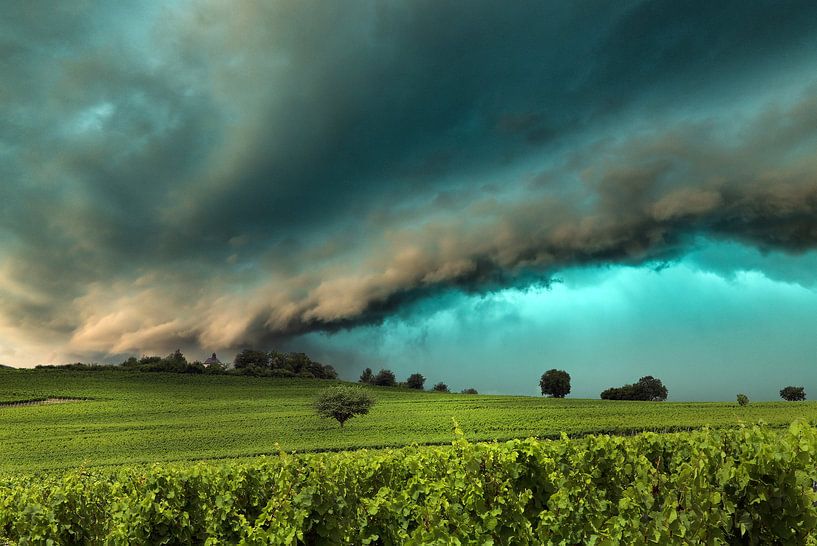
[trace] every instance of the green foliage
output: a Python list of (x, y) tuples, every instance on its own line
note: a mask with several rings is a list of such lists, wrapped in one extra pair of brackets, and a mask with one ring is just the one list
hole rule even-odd
[(626, 385), (622, 387), (607, 389), (601, 393), (600, 398), (604, 400), (625, 400), (648, 401), (665, 401), (669, 393), (666, 388), (659, 379), (649, 376), (643, 376), (637, 383)]
[(739, 405), (739, 406), (744, 407), (748, 405), (749, 404), (749, 400), (748, 396), (742, 393), (738, 393), (736, 398)]
[(472, 388), (466, 388), (461, 391), (461, 394), (475, 395), (479, 393), (478, 392), (476, 389)]
[(414, 373), (407, 378), (406, 383), (406, 387), (419, 390), (423, 390), (426, 379), (422, 374), (418, 373)]
[(563, 398), (570, 393), (571, 388), (570, 383), (570, 375), (564, 370), (551, 369), (545, 372), (540, 379), (540, 387), (542, 395), (548, 395), (557, 398)]
[[(121, 367), (110, 367), (116, 370), (116, 368), (148, 372), (157, 372), (186, 373), (199, 374), (204, 373), (205, 369), (201, 362), (189, 363), (181, 351), (179, 349), (164, 357), (143, 355), (138, 361), (134, 356), (130, 358), (121, 364)], [(81, 370), (78, 366), (75, 370)]]
[(780, 395), (784, 400), (789, 401), (802, 401), (806, 399), (806, 395), (803, 387), (788, 386), (780, 391)]
[(235, 356), (233, 363), (236, 369), (241, 369), (257, 367), (258, 368), (270, 368), (270, 358), (269, 353), (251, 349), (244, 349)]
[(445, 383), (441, 382), (439, 382), (432, 387), (432, 391), (435, 392), (449, 393), (450, 391), (448, 387)]
[(798, 422), (783, 432), (757, 427), (661, 435), (648, 433), (632, 437), (593, 436), (577, 440), (538, 441), (533, 439), (484, 444), (467, 442), (458, 427), (456, 440), (449, 446), (299, 455), (285, 454), (242, 462), (153, 465), (149, 467), (70, 471), (62, 475), (33, 476), (19, 474), (0, 479), (0, 540), (23, 544), (606, 544), (803, 544), (813, 540), (817, 520), (816, 495), (812, 487), (817, 465), (817, 428)]
[(369, 384), (373, 384), (374, 377), (372, 369), (367, 367), (362, 373), (359, 379), (359, 383)]
[(392, 387), (397, 386), (397, 383), (395, 375), (391, 370), (386, 369), (382, 369), (372, 378), (372, 384), (378, 386), (383, 386)]
[(129, 371), (201, 374), (245, 375), (260, 377), (297, 377), (313, 379), (337, 379), (337, 372), (331, 365), (324, 365), (314, 361), (304, 353), (284, 353), (273, 351), (268, 353), (249, 349), (244, 349), (236, 356), (233, 369), (228, 368), (219, 362), (206, 366), (199, 361), (188, 362), (179, 349), (165, 357), (154, 356), (130, 357), (119, 366), (77, 363), (73, 364), (56, 366), (51, 365), (37, 366), (37, 369), (81, 371)]
[(293, 377), (327, 379), (337, 379), (337, 374), (332, 366), (324, 365), (314, 361), (305, 353), (295, 352), (286, 353), (275, 351), (267, 352), (245, 349), (234, 358), (235, 373), (263, 377)]
[(337, 420), (342, 428), (347, 420), (355, 416), (367, 414), (374, 404), (374, 400), (362, 387), (346, 385), (337, 385), (324, 390), (320, 393), (314, 403), (314, 407), (319, 416), (326, 418), (333, 418)]
[(311, 404), (319, 392), (335, 382), (310, 379), (195, 374), (144, 373), (119, 369), (106, 371), (0, 370), (0, 403), (51, 398), (78, 398), (86, 401), (52, 405), (0, 407), (0, 472), (51, 471), (68, 468), (249, 456), (274, 453), (279, 449), (305, 451), (397, 447), (413, 444), (438, 444), (450, 441), (449, 418), (454, 415), (472, 440), (504, 440), (521, 437), (558, 438), (562, 430), (571, 436), (606, 433), (630, 434), (642, 431), (685, 431), (705, 425), (728, 427), (762, 420), (773, 426), (786, 425), (799, 416), (817, 422), (817, 402), (754, 402), (737, 412), (734, 399), (724, 403), (637, 403), (578, 399), (544, 400), (529, 396), (451, 395), (404, 389), (375, 389), (377, 402), (368, 416), (343, 429), (317, 416)]

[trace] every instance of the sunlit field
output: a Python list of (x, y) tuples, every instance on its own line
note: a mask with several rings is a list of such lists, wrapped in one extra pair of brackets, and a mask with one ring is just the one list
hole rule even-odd
[(452, 417), (458, 421), (469, 441), (534, 437), (543, 438), (604, 432), (673, 431), (706, 426), (718, 427), (762, 421), (774, 426), (787, 425), (797, 418), (817, 419), (817, 402), (752, 403), (745, 408), (733, 403), (628, 402), (430, 393), (397, 388), (369, 387), (377, 402), (370, 414), (351, 419), (342, 430), (335, 421), (318, 418), (311, 406), (320, 389), (335, 383), (330, 381), (151, 373), (0, 370), (0, 402), (55, 398), (85, 399), (68, 403), (37, 405), (0, 406), (0, 471), (60, 469), (74, 467), (253, 456), (288, 451), (317, 451), (448, 443), (452, 440)]

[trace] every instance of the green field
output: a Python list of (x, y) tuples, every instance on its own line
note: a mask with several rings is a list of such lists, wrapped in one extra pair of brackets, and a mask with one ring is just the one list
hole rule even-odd
[(311, 410), (312, 399), (329, 381), (150, 373), (45, 371), (0, 369), (0, 402), (58, 397), (86, 398), (86, 401), (50, 405), (0, 406), (0, 471), (37, 470), (116, 464), (252, 456), (278, 452), (277, 444), (284, 450), (317, 451), (451, 442), (451, 418), (458, 420), (470, 441), (534, 437), (557, 437), (562, 431), (572, 435), (597, 432), (627, 432), (641, 430), (681, 430), (705, 425), (723, 426), (761, 421), (774, 425), (785, 425), (797, 418), (817, 421), (817, 403), (754, 403), (741, 409), (736, 403), (681, 403), (621, 402), (590, 400), (555, 400), (532, 397), (442, 394), (385, 388), (371, 388), (378, 401), (370, 415), (353, 419), (341, 430), (335, 422), (318, 418)]

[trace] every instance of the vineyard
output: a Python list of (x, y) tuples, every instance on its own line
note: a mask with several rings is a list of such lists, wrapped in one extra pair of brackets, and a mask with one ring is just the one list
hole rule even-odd
[[(51, 470), (114, 465), (244, 457), (274, 454), (278, 449), (308, 451), (398, 447), (414, 444), (443, 444), (451, 442), (450, 418), (456, 418), (470, 441), (487, 441), (529, 437), (558, 438), (562, 432), (575, 436), (590, 433), (631, 433), (639, 431), (682, 431), (707, 425), (718, 427), (761, 422), (784, 427), (799, 417), (817, 421), (817, 403), (752, 403), (744, 408), (731, 403), (654, 403), (587, 400), (554, 400), (538, 397), (443, 394), (388, 388), (370, 388), (377, 402), (369, 415), (351, 420), (342, 431), (335, 422), (318, 418), (310, 406), (318, 391), (334, 382), (329, 381), (170, 374), (0, 370), (0, 401), (15, 405), (0, 406), (0, 472)], [(49, 399), (75, 399), (70, 403), (48, 404), (20, 404), (24, 401), (41, 401)]]
[(549, 441), (515, 440), (504, 443), (468, 443), (460, 432), (451, 446), (411, 447), (393, 450), (293, 455), (284, 453), (251, 461), (70, 471), (66, 474), (32, 477), (16, 476), (0, 482), (0, 539), (27, 544), (413, 544), (441, 543), (518, 544), (801, 544), (809, 542), (817, 521), (816, 494), (813, 489), (817, 472), (817, 429), (799, 421), (782, 431), (756, 427), (669, 434), (646, 433), (630, 437), (600, 436)]

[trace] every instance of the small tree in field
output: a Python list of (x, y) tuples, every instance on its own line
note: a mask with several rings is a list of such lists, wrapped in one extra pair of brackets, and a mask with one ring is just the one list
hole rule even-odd
[(411, 375), (407, 378), (406, 385), (408, 388), (420, 390), (424, 390), (424, 383), (426, 379), (424, 376), (418, 373), (416, 373)]
[(737, 397), (737, 402), (741, 407), (746, 406), (749, 404), (749, 400), (748, 396), (742, 393), (738, 393), (736, 399)]
[(333, 418), (337, 420), (342, 428), (347, 420), (357, 415), (365, 415), (373, 405), (375, 401), (364, 389), (356, 386), (338, 385), (323, 390), (314, 402), (314, 407), (319, 416), (326, 418)]
[(448, 387), (445, 383), (441, 382), (435, 384), (432, 389), (435, 392), (439, 392), (448, 393), (450, 392)]
[(540, 385), (542, 395), (548, 395), (555, 398), (562, 398), (569, 393), (571, 389), (570, 382), (570, 376), (566, 371), (554, 369), (550, 369), (541, 376)]
[(466, 388), (461, 391), (461, 394), (465, 394), (474, 395), (478, 394), (478, 391), (476, 389), (472, 388)]
[(780, 391), (780, 395), (784, 400), (789, 401), (802, 401), (806, 399), (806, 395), (803, 387), (788, 386)]

